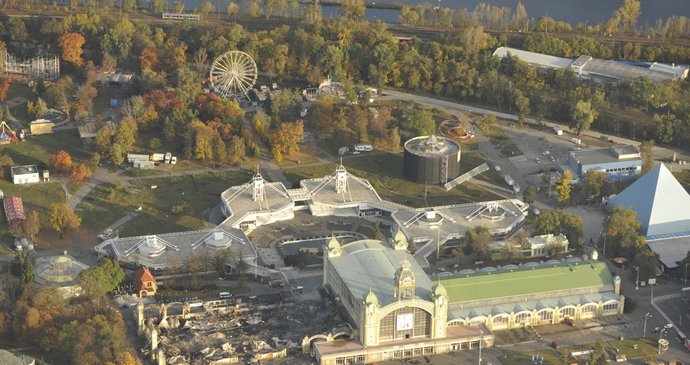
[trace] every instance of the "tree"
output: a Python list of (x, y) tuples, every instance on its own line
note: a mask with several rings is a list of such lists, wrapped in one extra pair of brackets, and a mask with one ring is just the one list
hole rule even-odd
[(468, 244), (469, 251), (475, 253), (478, 257), (482, 259), (486, 259), (490, 257), (490, 246), (492, 239), (492, 235), (486, 227), (478, 226), (472, 228), (467, 231), (466, 236)]
[(654, 141), (650, 140), (648, 141), (644, 141), (640, 144), (639, 148), (642, 159), (642, 169), (641, 173), (644, 174), (653, 168), (655, 164), (653, 148), (654, 148)]
[(66, 173), (69, 171), (73, 164), (71, 156), (65, 150), (61, 150), (50, 156), (49, 161), (49, 165), (51, 169), (55, 173)]
[(120, 144), (117, 143), (113, 143), (110, 147), (109, 152), (109, 156), (110, 160), (113, 165), (117, 166), (121, 165), (124, 161), (125, 153), (122, 148)]
[(90, 268), (79, 273), (79, 283), (84, 293), (90, 297), (99, 298), (115, 289), (121, 283), (125, 276), (124, 271), (116, 260), (110, 259), (104, 259), (96, 266)]
[(613, 12), (611, 19), (607, 23), (607, 32), (612, 33), (618, 31), (622, 31), (628, 33), (635, 32), (636, 28), (636, 24), (640, 13), (640, 0), (625, 0), (622, 6)]
[(631, 209), (619, 206), (615, 206), (609, 209), (609, 214), (604, 224), (604, 231), (606, 242), (615, 256), (622, 255), (633, 258), (645, 244), (643, 237), (639, 235), (641, 224), (636, 218), (636, 213)]
[(234, 17), (235, 23), (237, 20), (237, 16), (239, 12), (239, 5), (236, 3), (232, 1), (228, 4), (226, 11), (226, 12), (229, 17)]
[(112, 130), (107, 123), (100, 129), (98, 131), (95, 138), (95, 143), (96, 151), (102, 154), (107, 154), (110, 150), (112, 143)]
[(81, 67), (84, 63), (84, 62), (81, 56), (83, 52), (82, 47), (85, 43), (85, 38), (79, 33), (68, 32), (61, 35), (58, 39), (58, 45), (61, 51), (61, 56), (63, 60), (72, 64), (76, 67)]
[(635, 266), (639, 268), (639, 276), (640, 280), (645, 281), (656, 276), (657, 263), (659, 262), (659, 255), (656, 253), (648, 249), (644, 249), (639, 253), (635, 257)]
[(557, 183), (555, 188), (557, 192), (557, 196), (556, 198), (560, 207), (568, 204), (570, 200), (571, 189), (571, 185), (573, 176), (571, 171), (566, 169), (558, 183)]
[(353, 19), (360, 18), (364, 16), (366, 10), (366, 6), (363, 0), (341, 0), (340, 5), (341, 5), (341, 9), (346, 17)]
[(535, 224), (538, 234), (564, 234), (567, 238), (571, 247), (583, 247), (584, 243), (583, 222), (582, 217), (566, 213), (560, 210), (551, 210), (543, 212), (536, 217)]
[(536, 190), (534, 187), (530, 186), (523, 192), (523, 201), (526, 203), (531, 204), (535, 201), (536, 197)]
[(211, 1), (205, 1), (200, 5), (199, 12), (202, 16), (207, 16), (211, 13), (215, 12), (215, 8), (212, 3)]
[(12, 83), (10, 79), (4, 79), (0, 85), (0, 103), (4, 103), (8, 92)]
[(154, 137), (149, 141), (149, 148), (154, 151), (159, 149), (162, 145), (162, 141), (158, 138)]
[(13, 220), (13, 221), (9, 223), (9, 230), (11, 234), (15, 237), (22, 238), (27, 238), (33, 240), (40, 230), (40, 218), (38, 212), (34, 210), (30, 210), (26, 215), (26, 219), (22, 221)]
[(246, 156), (246, 147), (244, 142), (242, 138), (238, 136), (233, 136), (229, 143), (228, 151), (228, 155), (230, 163), (235, 164), (239, 164)]
[(159, 60), (158, 57), (158, 51), (154, 48), (144, 48), (141, 52), (139, 58), (140, 64), (140, 68), (143, 70), (147, 69), (150, 70), (157, 70)]
[(35, 279), (33, 270), (33, 266), (34, 260), (30, 252), (21, 252), (15, 256), (13, 271), (14, 275), (19, 277), (20, 281), (23, 286), (28, 286), (32, 285)]
[(583, 189), (582, 190), (583, 195), (588, 198), (594, 198), (598, 197), (601, 193), (607, 181), (607, 175), (605, 172), (591, 169), (585, 173)]
[(70, 177), (70, 181), (78, 185), (81, 185), (88, 178), (93, 174), (87, 165), (83, 163), (78, 163), (73, 166), (71, 172)]
[(593, 108), (590, 101), (585, 101), (581, 100), (576, 103), (575, 107), (571, 116), (571, 129), (574, 129), (578, 135), (588, 130), (595, 119), (597, 118), (598, 114)]
[(512, 18), (512, 25), (513, 29), (518, 30), (527, 30), (529, 19), (526, 8), (519, 0)]
[(81, 223), (81, 218), (75, 214), (73, 210), (65, 203), (58, 203), (50, 205), (50, 215), (49, 213), (51, 227), (62, 236), (66, 232), (76, 230)]
[(290, 156), (299, 150), (299, 141), (304, 137), (303, 128), (303, 123), (301, 120), (296, 122), (289, 122), (280, 124), (276, 130), (272, 132), (269, 138), (271, 142), (271, 150), (275, 159), (282, 158), (283, 154)]
[(158, 14), (162, 13), (165, 9), (166, 4), (166, 0), (150, 0), (149, 3), (150, 8), (153, 12)]
[(14, 166), (14, 162), (11, 157), (3, 153), (0, 153), (0, 178), (3, 178), (5, 175), (5, 171), (7, 167), (11, 167)]
[(413, 136), (430, 135), (434, 134), (436, 127), (431, 111), (424, 109), (418, 109), (408, 113), (403, 123), (403, 128), (412, 134)]
[(488, 41), (489, 37), (484, 31), (484, 27), (481, 25), (472, 25), (464, 29), (460, 34), (460, 43), (465, 50), (469, 54), (475, 54), (482, 50), (486, 48)]

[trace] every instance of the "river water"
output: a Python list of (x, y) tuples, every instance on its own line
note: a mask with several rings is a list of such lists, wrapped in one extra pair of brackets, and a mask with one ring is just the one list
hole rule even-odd
[[(580, 23), (595, 24), (605, 21), (622, 4), (624, 0), (522, 0), (530, 18), (537, 18), (547, 16), (574, 24)], [(660, 18), (667, 18), (674, 15), (680, 15), (690, 17), (690, 0), (641, 0), (641, 14), (637, 25), (644, 29), (647, 24), (652, 25)], [(482, 2), (497, 6), (509, 6), (514, 10), (519, 0), (377, 0), (365, 0), (380, 3), (408, 4), (412, 5), (425, 4), (446, 7), (454, 9), (474, 9), (476, 5)], [(367, 9), (365, 17), (370, 20), (379, 19), (389, 22), (398, 22), (399, 10), (381, 9)], [(325, 17), (336, 17), (338, 13), (338, 7), (323, 6), (323, 12)], [(197, 7), (203, 0), (177, 0), (185, 4), (186, 9)], [(230, 0), (211, 0), (214, 5), (224, 12)], [(169, 0), (170, 8), (175, 1)], [(234, 0), (241, 4), (243, 0)]]

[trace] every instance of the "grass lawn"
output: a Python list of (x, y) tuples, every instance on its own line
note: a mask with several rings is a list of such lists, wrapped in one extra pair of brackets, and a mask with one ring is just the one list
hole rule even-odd
[(75, 130), (57, 132), (53, 134), (36, 136), (29, 138), (25, 141), (0, 146), (0, 150), (10, 156), (16, 164), (20, 165), (31, 164), (36, 164), (39, 169), (46, 168), (50, 155), (60, 150), (66, 150), (72, 157), (73, 161), (85, 161), (89, 159), (92, 153), (88, 147), (84, 145)]
[[(348, 170), (356, 176), (368, 179), (372, 185), (382, 197), (398, 203), (419, 207), (424, 206), (425, 186), (406, 180), (402, 175), (403, 156), (399, 154), (384, 153), (365, 156), (344, 158), (343, 163)], [(427, 201), (428, 205), (443, 205), (500, 199), (500, 197), (491, 192), (472, 183), (465, 183), (448, 192), (437, 186), (427, 186)], [(294, 184), (305, 178), (323, 177), (331, 174), (337, 166), (334, 162), (319, 165), (288, 168), (286, 177)], [(476, 153), (461, 156), (461, 173), (466, 172), (484, 162), (483, 155)]]
[[(66, 202), (66, 197), (64, 191), (59, 183), (55, 182), (26, 185), (16, 185), (3, 178), (0, 182), (0, 188), (6, 197), (11, 196), (17, 196), (22, 198), (25, 212), (29, 210), (34, 210), (38, 211), (41, 219), (42, 229), (36, 241), (40, 243), (43, 233), (50, 230), (50, 224), (48, 214), (50, 205), (61, 202)], [(9, 232), (7, 222), (4, 216), (4, 209), (0, 208), (3, 212), (3, 216), (0, 220), (0, 240), (7, 245), (13, 243), (13, 239)]]
[[(566, 357), (570, 360), (574, 361), (569, 354), (574, 351), (588, 350), (593, 349), (594, 344), (566, 348), (554, 349), (547, 349), (536, 352), (528, 352), (511, 355), (499, 359), (503, 365), (532, 365), (532, 355), (537, 354), (544, 357), (544, 364), (559, 364), (561, 358)], [(656, 343), (652, 340), (646, 339), (627, 339), (625, 340), (617, 340), (604, 343), (605, 350), (609, 355), (615, 354), (617, 348), (619, 354), (624, 355), (629, 359), (643, 358), (648, 355), (655, 355), (657, 351)], [(585, 364), (585, 360), (578, 363)], [(634, 349), (635, 345), (637, 345), (637, 349)]]
[[(250, 177), (249, 172), (243, 170), (224, 173), (213, 173), (174, 177), (166, 177), (132, 182), (135, 188), (118, 188), (110, 184), (100, 184), (75, 208), (83, 220), (83, 225), (97, 230), (103, 230), (138, 207), (142, 207), (139, 215), (120, 228), (120, 236), (156, 234), (186, 230), (199, 229), (204, 227), (203, 213), (219, 204), (221, 192), (233, 185), (245, 183)], [(183, 208), (180, 213), (173, 214), (171, 209), (175, 204)]]

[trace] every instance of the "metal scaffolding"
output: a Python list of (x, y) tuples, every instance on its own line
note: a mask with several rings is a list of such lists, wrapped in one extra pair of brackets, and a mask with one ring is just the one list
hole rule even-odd
[(60, 61), (58, 56), (41, 55), (30, 59), (21, 60), (16, 58), (8, 52), (5, 52), (5, 60), (3, 72), (5, 74), (20, 76), (36, 79), (41, 78), (47, 80), (52, 80), (57, 79), (60, 75)]

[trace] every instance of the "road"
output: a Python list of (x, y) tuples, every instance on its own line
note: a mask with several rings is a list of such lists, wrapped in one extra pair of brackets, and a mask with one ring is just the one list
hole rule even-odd
[[(492, 110), (429, 97), (392, 90), (384, 90), (381, 100), (396, 100), (413, 101), (426, 106), (447, 111), (451, 114), (456, 115), (460, 112), (467, 112), (481, 115), (492, 114), (499, 118), (504, 119), (518, 121), (518, 115), (500, 112)], [(689, 151), (677, 148), (654, 146), (654, 152), (655, 158), (669, 160), (672, 158), (674, 153), (677, 153), (677, 159), (690, 160), (690, 155)], [(624, 144), (639, 145), (638, 141), (617, 137), (616, 140)], [(604, 134), (594, 131), (588, 131), (582, 134), (598, 139)], [(541, 124), (554, 128), (559, 128), (566, 129), (568, 126), (547, 122), (541, 122)], [(540, 124), (537, 120), (530, 118), (526, 118), (524, 122), (534, 124)]]

